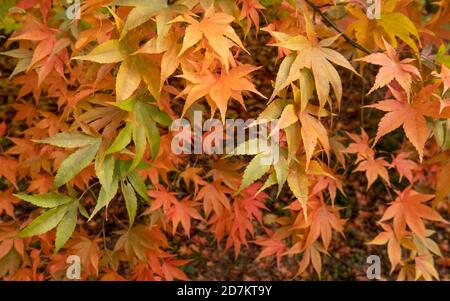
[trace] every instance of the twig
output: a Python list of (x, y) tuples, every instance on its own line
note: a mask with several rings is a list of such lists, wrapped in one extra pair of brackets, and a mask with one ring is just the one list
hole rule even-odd
[(391, 193), (390, 189), (384, 181), (383, 182), (384, 186), (389, 196), (391, 202), (392, 201), (394, 200), (394, 199)]
[(78, 197), (77, 201), (80, 201), (85, 194), (90, 191), (92, 194), (91, 188), (95, 186), (101, 182), (98, 181), (96, 182), (91, 185)]
[(363, 46), (358, 43), (352, 39), (341, 30), (340, 30), (331, 18), (325, 13), (320, 10), (320, 8), (315, 5), (308, 0), (303, 0), (314, 10), (312, 11), (316, 12), (321, 15), (321, 16), (326, 24), (330, 26), (343, 36), (346, 41), (354, 47), (366, 53), (366, 54), (370, 54), (371, 52)]
[(349, 4), (349, 2), (339, 2), (341, 3), (331, 4), (329, 3), (318, 6), (318, 8), (322, 8), (331, 6), (335, 5), (337, 6), (341, 6)]
[[(361, 108), (364, 107), (365, 103), (365, 93), (366, 95), (365, 82), (364, 75), (365, 65), (362, 66), (361, 75)], [(364, 110), (361, 110), (361, 114), (360, 118), (361, 128), (364, 128)]]

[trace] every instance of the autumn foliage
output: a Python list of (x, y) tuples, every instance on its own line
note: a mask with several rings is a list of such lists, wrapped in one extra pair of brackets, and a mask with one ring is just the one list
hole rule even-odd
[[(321, 277), (324, 257), (329, 257), (333, 244), (346, 241), (347, 217), (344, 213), (355, 174), (362, 179), (362, 193), (375, 198), (374, 189), (387, 196), (382, 205), (372, 208), (379, 222), (371, 225), (378, 233), (365, 242), (380, 254), (386, 249), (392, 278), (412, 280), (440, 279), (435, 262), (444, 256), (434, 233), (448, 226), (450, 179), (450, 58), (448, 54), (450, 1), (380, 0), (380, 18), (368, 18), (366, 1), (302, 0), (269, 1), (255, 0), (82, 0), (78, 18), (67, 18), (68, 3), (56, 0), (22, 0), (9, 2), (7, 36), (0, 53), (16, 66), (8, 75), (9, 88), (16, 91), (0, 105), (0, 148), (0, 278), (11, 280), (65, 279), (66, 257), (75, 254), (81, 257), (83, 279), (120, 280), (188, 280), (186, 266), (197, 260), (179, 244), (199, 232), (210, 233), (216, 248), (238, 260), (244, 249), (257, 246), (256, 262), (273, 258), (278, 266), (288, 258), (296, 260), (296, 279)], [(273, 165), (259, 164), (265, 153), (250, 153), (244, 157), (209, 154), (176, 155), (170, 147), (174, 132), (170, 131), (172, 121), (181, 117), (190, 119), (194, 111), (202, 111), (205, 118), (242, 118), (252, 112), (245, 105), (256, 102), (262, 110), (254, 113), (260, 119), (279, 119), (280, 157)], [(262, 67), (250, 63), (259, 53), (248, 49), (247, 41), (265, 35), (269, 42), (261, 46), (272, 50), (277, 73), (271, 78), (255, 81)], [(352, 126), (343, 129), (339, 122), (344, 107), (356, 110)], [(348, 99), (349, 81), (362, 99)]]

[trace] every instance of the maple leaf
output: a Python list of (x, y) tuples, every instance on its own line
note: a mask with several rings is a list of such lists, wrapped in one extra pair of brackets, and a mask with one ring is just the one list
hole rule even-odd
[(413, 176), (412, 171), (416, 169), (417, 169), (418, 165), (417, 163), (407, 158), (410, 156), (410, 152), (400, 152), (392, 161), (391, 166), (396, 168), (400, 176), (400, 182), (403, 176), (405, 176), (412, 184), (413, 180)]
[[(15, 32), (10, 39), (11, 41), (22, 40), (32, 41), (36, 43), (31, 58), (27, 55), (20, 54), (19, 57), (20, 60), (12, 75), (25, 71), (27, 72), (34, 68), (37, 74), (37, 87), (39, 88), (45, 79), (51, 76), (57, 76), (61, 79), (65, 80), (64, 68), (68, 63), (68, 53), (67, 48), (70, 44), (70, 40), (62, 35), (60, 30), (56, 30), (47, 26), (46, 24), (39, 23), (36, 19), (30, 18), (20, 30)], [(14, 56), (13, 51), (20, 51), (20, 49), (2, 53), (6, 55)], [(51, 1), (46, 1), (50, 7)], [(41, 8), (45, 6), (41, 3)]]
[(416, 67), (408, 64), (415, 60), (411, 58), (404, 59), (400, 61), (396, 51), (391, 45), (384, 41), (386, 49), (386, 54), (382, 53), (374, 53), (357, 60), (360, 60), (381, 66), (377, 75), (373, 86), (368, 93), (369, 94), (375, 90), (389, 84), (395, 79), (405, 91), (409, 100), (411, 88), (412, 76), (421, 79), (420, 73)]
[(32, 59), (33, 53), (31, 50), (26, 49), (22, 49), (18, 48), (20, 49), (15, 49), (7, 51), (1, 52), (0, 51), (0, 55), (4, 55), (15, 58), (19, 60), (13, 72), (10, 74), (9, 79), (13, 78), (16, 75), (21, 72), (26, 71), (30, 64)]
[(80, 234), (76, 234), (72, 239), (71, 246), (72, 253), (70, 254), (75, 254), (79, 256), (82, 264), (85, 268), (87, 273), (90, 274), (98, 275), (99, 270), (99, 252), (98, 243), (100, 240), (99, 238), (95, 238), (91, 239), (85, 233), (81, 232)]
[(381, 222), (393, 219), (394, 221), (394, 233), (399, 241), (404, 235), (406, 228), (406, 224), (420, 239), (425, 240), (426, 234), (425, 226), (423, 220), (423, 219), (447, 223), (440, 215), (440, 214), (423, 203), (432, 199), (435, 196), (426, 194), (422, 194), (412, 190), (412, 187), (409, 187), (400, 192), (395, 200), (388, 208), (385, 212), (380, 221)]
[(241, 162), (237, 161), (232, 161), (223, 159), (213, 162), (211, 167), (205, 177), (212, 177), (214, 181), (222, 181), (224, 184), (233, 189), (238, 189), (236, 188), (240, 186), (238, 184), (241, 180), (242, 175), (237, 171), (241, 169), (245, 164)]
[[(247, 187), (265, 174), (269, 171), (271, 165), (266, 163), (268, 161), (270, 160), (270, 150), (266, 152), (262, 151), (252, 158), (252, 160), (248, 164), (244, 171), (241, 184), (237, 192), (235, 193), (240, 193), (243, 189)], [(287, 163), (283, 166), (287, 168)], [(249, 142), (253, 140), (249, 140), (245, 142)], [(256, 139), (252, 141), (257, 141)], [(241, 146), (239, 144), (238, 148)], [(234, 153), (239, 153), (238, 151)]]
[(247, 35), (250, 31), (250, 30), (252, 23), (256, 26), (256, 31), (259, 31), (259, 16), (258, 11), (261, 10), (266, 9), (261, 5), (258, 0), (242, 0), (242, 8), (239, 17), (240, 20), (247, 18), (246, 30), (245, 32)]
[[(137, 281), (151, 281), (160, 280), (158, 279), (160, 278), (155, 275), (156, 274), (150, 266), (150, 265), (143, 261), (138, 261), (134, 267), (133, 268), (131, 274), (131, 279)], [(158, 272), (161, 268), (158, 265)], [(159, 260), (158, 259), (158, 263), (159, 265)]]
[(319, 120), (315, 118), (310, 114), (306, 111), (299, 113), (299, 118), (301, 125), (301, 133), (306, 154), (306, 167), (308, 167), (314, 151), (316, 147), (318, 140), (328, 156), (329, 154), (330, 146), (327, 132), (325, 128)]
[(220, 76), (217, 78), (213, 73), (209, 71), (201, 75), (185, 71), (181, 77), (186, 79), (188, 82), (185, 89), (177, 96), (186, 95), (186, 102), (183, 109), (183, 116), (194, 102), (205, 96), (210, 104), (212, 103), (214, 107), (211, 108), (213, 114), (216, 106), (219, 110), (224, 123), (228, 102), (230, 98), (237, 100), (245, 109), (245, 106), (242, 95), (242, 91), (250, 91), (264, 98), (266, 97), (256, 90), (253, 83), (246, 78), (248, 74), (260, 68), (248, 64), (244, 64), (233, 68), (228, 72), (222, 70)]
[(401, 246), (399, 241), (396, 237), (392, 228), (388, 225), (384, 223), (380, 223), (380, 226), (385, 230), (378, 234), (374, 239), (366, 244), (381, 245), (388, 244), (387, 248), (389, 260), (391, 264), (391, 270), (392, 272), (399, 263), (400, 263), (401, 259)]
[(345, 194), (343, 189), (343, 185), (342, 180), (336, 172), (336, 169), (333, 170), (322, 163), (322, 169), (327, 173), (333, 176), (317, 176), (317, 180), (316, 182), (311, 190), (311, 195), (315, 194), (327, 188), (333, 205), (335, 200), (338, 189), (344, 196)]
[(43, 194), (49, 192), (53, 184), (53, 177), (51, 176), (44, 175), (38, 174), (31, 182), (30, 180), (30, 185), (28, 186), (27, 191), (30, 192), (36, 191), (40, 194)]
[(19, 167), (19, 162), (12, 158), (0, 157), (0, 176), (6, 178), (13, 184), (16, 189), (18, 189), (18, 187), (16, 183), (16, 177), (17, 171)]
[(196, 195), (200, 184), (201, 185), (205, 185), (206, 183), (201, 177), (199, 174), (203, 171), (203, 168), (197, 167), (193, 167), (187, 166), (184, 171), (179, 174), (179, 177), (178, 184), (181, 179), (183, 180), (186, 187), (187, 188), (189, 188), (190, 183), (192, 182), (194, 186), (195, 192)]
[(9, 252), (13, 247), (13, 243), (15, 242), (11, 239), (7, 239), (9, 240), (3, 240), (0, 244), (0, 259), (4, 257), (5, 255), (9, 253)]
[(103, 272), (105, 272), (102, 276), (100, 280), (101, 281), (126, 281), (126, 279), (115, 271), (110, 269), (107, 269)]
[[(313, 112), (309, 107), (299, 113), (294, 104), (289, 104), (283, 109), (277, 127), (274, 131), (280, 129), (286, 129), (300, 121), (301, 127), (300, 131), (306, 155), (306, 167), (308, 167), (318, 142), (319, 141), (328, 156), (329, 154), (330, 146), (327, 132), (324, 126), (320, 122), (320, 121), (312, 116)], [(288, 143), (293, 145), (293, 139), (288, 138)]]
[(368, 181), (366, 190), (368, 190), (373, 183), (379, 176), (390, 185), (389, 177), (388, 172), (386, 168), (390, 164), (381, 157), (378, 158), (370, 157), (366, 159), (361, 161), (360, 162), (357, 167), (354, 171), (365, 171), (366, 177)]
[(39, 116), (39, 112), (33, 104), (24, 102), (18, 102), (10, 105), (17, 111), (13, 119), (17, 121), (21, 120), (25, 120), (27, 126), (31, 126), (36, 118)]
[(389, 88), (395, 99), (386, 99), (375, 104), (366, 106), (366, 107), (379, 109), (388, 113), (382, 117), (378, 125), (377, 134), (375, 138), (374, 145), (383, 136), (402, 126), (407, 137), (419, 153), (420, 161), (422, 161), (425, 143), (428, 137), (428, 128), (426, 123), (425, 114), (427, 114), (419, 104), (411, 104), (407, 102), (404, 94), (390, 87)]
[(241, 202), (242, 205), (249, 219), (254, 218), (262, 225), (262, 210), (270, 210), (265, 206), (264, 202), (268, 197), (267, 193), (258, 192), (262, 184), (257, 182), (250, 185), (245, 189), (240, 194), (239, 198), (235, 199), (235, 202)]
[(221, 216), (214, 214), (208, 222), (212, 225), (212, 229), (219, 243), (226, 234), (228, 235), (225, 246), (226, 251), (233, 246), (235, 258), (239, 255), (242, 244), (248, 246), (247, 237), (247, 233), (253, 236), (255, 231), (252, 221), (255, 219), (262, 224), (262, 210), (266, 209), (264, 201), (267, 196), (266, 194), (262, 193), (255, 195), (261, 186), (261, 183), (254, 183), (242, 191), (235, 199), (231, 208), (231, 211), (224, 211)]
[(19, 199), (13, 195), (13, 187), (10, 188), (4, 191), (0, 191), (0, 215), (4, 212), (10, 216), (11, 217), (15, 219), (14, 210), (14, 204), (15, 204), (19, 203)]
[(22, 257), (24, 260), (26, 256), (24, 246), (24, 242), (22, 238), (17, 238), (17, 234), (19, 233), (18, 225), (13, 222), (0, 222), (0, 259), (4, 258), (12, 249), (15, 249)]
[(50, 28), (34, 19), (32, 21), (27, 23), (21, 30), (15, 32), (10, 39), (11, 41), (24, 40), (39, 42), (38, 43), (33, 54), (33, 57), (29, 68), (47, 56), (51, 53), (56, 41), (56, 32), (52, 31)]
[(308, 211), (308, 216), (306, 225), (310, 227), (308, 235), (305, 242), (304, 247), (306, 249), (312, 246), (316, 240), (321, 236), (323, 244), (325, 251), (329, 248), (332, 236), (332, 228), (341, 234), (343, 234), (343, 225), (344, 221), (340, 219), (339, 214), (339, 208), (337, 207), (326, 205), (321, 198), (316, 198), (308, 200), (308, 207), (310, 208)]
[[(152, 18), (156, 16), (157, 19), (161, 19), (161, 17), (165, 16), (170, 10), (167, 3), (167, 0), (140, 1), (140, 0), (114, 0), (112, 5), (125, 6), (134, 6), (134, 8), (128, 13), (126, 21), (121, 31), (121, 39), (125, 36), (127, 32), (143, 24)], [(160, 30), (162, 25), (161, 20), (157, 23)]]
[(440, 79), (440, 80), (443, 84), (443, 89), (442, 94), (443, 96), (450, 87), (450, 68), (448, 68), (443, 64), (441, 67), (441, 72), (442, 73), (438, 74), (435, 72), (433, 72), (434, 75)]
[[(254, 233), (254, 228), (251, 222), (247, 217), (246, 213), (240, 205), (238, 201), (233, 204), (233, 210), (230, 221), (228, 223), (219, 220), (216, 225), (223, 227), (230, 227), (225, 247), (226, 251), (233, 246), (235, 258), (239, 255), (242, 244), (247, 245), (247, 237), (246, 239), (247, 230), (252, 236)], [(225, 223), (225, 225), (221, 224)]]
[(152, 198), (154, 198), (154, 201), (152, 203), (150, 208), (146, 210), (143, 214), (148, 214), (162, 207), (164, 212), (164, 213), (168, 213), (170, 209), (172, 204), (178, 202), (176, 198), (175, 193), (167, 191), (162, 185), (159, 185), (158, 190), (150, 190), (148, 191), (148, 195)]
[(293, 194), (297, 199), (299, 204), (302, 206), (305, 217), (307, 217), (307, 205), (309, 193), (309, 185), (310, 183), (308, 178), (304, 171), (304, 167), (299, 164), (294, 164), (294, 166), (289, 172), (287, 178), (287, 182), (289, 187)]
[(180, 222), (188, 237), (190, 235), (190, 230), (191, 218), (199, 220), (203, 220), (199, 213), (194, 209), (197, 204), (195, 201), (191, 201), (188, 196), (182, 200), (175, 202), (173, 207), (168, 211), (167, 215), (172, 221), (173, 225), (172, 232), (173, 236), (176, 232), (177, 228)]
[(440, 0), (433, 2), (438, 8), (436, 12), (432, 17), (426, 24), (425, 28), (433, 33), (432, 37), (432, 41), (437, 45), (442, 44), (444, 40), (450, 38), (450, 31), (445, 24), (448, 24), (448, 18), (450, 15), (450, 7), (448, 1), (444, 0)]
[(212, 210), (217, 214), (221, 215), (224, 208), (231, 211), (231, 206), (227, 196), (225, 195), (234, 192), (227, 187), (221, 185), (222, 181), (221, 180), (217, 180), (211, 183), (208, 183), (201, 188), (197, 196), (197, 200), (203, 200), (203, 205), (205, 213), (206, 218), (209, 216)]
[(168, 260), (163, 263), (162, 267), (163, 273), (165, 280), (170, 281), (171, 281), (175, 279), (186, 281), (190, 280), (187, 276), (179, 267), (180, 266), (184, 265), (190, 261), (188, 260)]
[(370, 147), (369, 142), (369, 138), (366, 132), (361, 127), (361, 134), (359, 135), (347, 132), (346, 133), (354, 142), (350, 143), (348, 147), (344, 150), (346, 151), (344, 152), (357, 154), (357, 158), (356, 162), (369, 158), (374, 156), (375, 154), (374, 150)]
[(30, 93), (32, 93), (33, 96), (35, 101), (38, 102), (39, 99), (42, 91), (42, 88), (37, 85), (38, 80), (38, 76), (36, 72), (32, 69), (31, 71), (23, 75), (16, 76), (12, 81), (15, 84), (21, 85), (21, 88), (18, 95), (17, 94), (17, 98), (20, 98)]
[(127, 116), (127, 112), (117, 107), (110, 104), (115, 100), (111, 95), (97, 94), (93, 100), (92, 98), (92, 104), (99, 104), (99, 106), (93, 107), (89, 106), (87, 111), (79, 115), (78, 118), (80, 121), (88, 125), (93, 131), (98, 132), (102, 132), (102, 135), (106, 141), (104, 143), (108, 144), (114, 137), (114, 135), (122, 122)]
[(135, 52), (136, 54), (140, 53), (155, 54), (159, 53), (163, 53), (161, 60), (161, 72), (160, 85), (159, 90), (161, 91), (163, 87), (166, 80), (173, 74), (180, 64), (183, 58), (179, 54), (181, 49), (181, 45), (178, 41), (180, 37), (178, 33), (174, 31), (167, 34), (161, 42), (156, 37), (148, 41), (142, 48)]
[(274, 255), (276, 256), (277, 266), (280, 267), (281, 259), (284, 254), (287, 250), (286, 246), (285, 245), (281, 239), (276, 239), (275, 237), (267, 238), (263, 237), (254, 241), (254, 243), (262, 247), (264, 247), (263, 248), (255, 260), (256, 261), (257, 261), (263, 258)]
[(360, 7), (347, 5), (346, 8), (351, 15), (357, 19), (347, 26), (346, 31), (350, 36), (355, 36), (357, 42), (369, 49), (375, 49), (377, 46), (383, 50), (384, 45), (383, 40), (388, 40), (395, 48), (398, 44), (397, 38), (403, 41), (417, 53), (419, 52), (414, 38), (420, 43), (419, 35), (415, 25), (407, 16), (402, 13), (397, 11), (396, 5), (392, 5), (393, 2), (381, 2), (381, 13), (380, 18), (374, 19), (369, 19), (364, 7), (367, 7), (367, 3), (356, 0), (355, 2), (360, 4)]
[(179, 16), (170, 22), (185, 22), (189, 24), (186, 29), (181, 50), (180, 50), (179, 55), (183, 54), (186, 50), (199, 42), (203, 37), (207, 40), (209, 44), (219, 56), (227, 72), (229, 71), (230, 45), (234, 44), (245, 50), (239, 38), (230, 24), (234, 19), (234, 17), (222, 12), (214, 12), (213, 5), (205, 11), (204, 17), (200, 22), (188, 15)]
[(120, 231), (117, 233), (121, 234), (114, 248), (114, 252), (123, 252), (133, 265), (138, 261), (142, 261), (146, 262), (151, 253), (149, 251), (153, 250), (154, 251), (159, 249), (159, 247), (163, 247), (167, 248), (169, 246), (165, 234), (158, 228), (143, 224), (133, 226), (129, 229)]
[(415, 280), (419, 280), (422, 276), (426, 281), (432, 281), (434, 277), (437, 280), (439, 280), (439, 275), (434, 266), (434, 262), (432, 256), (430, 255), (424, 255), (420, 256), (416, 256), (414, 259), (415, 265)]
[(306, 249), (303, 254), (302, 260), (300, 261), (299, 268), (297, 275), (299, 275), (303, 273), (311, 263), (315, 272), (316, 272), (320, 279), (322, 264), (320, 252), (325, 253), (325, 249), (324, 251), (319, 244), (315, 243), (307, 248)]
[(160, 83), (160, 70), (149, 56), (144, 58), (145, 54), (133, 52), (125, 40), (111, 39), (97, 46), (87, 55), (75, 56), (70, 60), (85, 60), (103, 64), (114, 63), (121, 63), (116, 77), (115, 85), (115, 89), (117, 101), (124, 100), (131, 96), (138, 87), (142, 80), (147, 84), (147, 89), (155, 99), (160, 100), (160, 95), (159, 91)]
[[(342, 84), (339, 74), (330, 62), (338, 65), (350, 70), (356, 74), (358, 74), (344, 56), (332, 49), (328, 48), (339, 36), (324, 39), (319, 42), (311, 40), (302, 35), (292, 36), (284, 33), (271, 31), (270, 32), (279, 42), (272, 45), (295, 51), (296, 54), (288, 55), (283, 61), (277, 74), (274, 91), (270, 99), (272, 99), (285, 87), (302, 77), (311, 83), (312, 79), (308, 79), (302, 71), (303, 67), (312, 71), (317, 94), (321, 105), (325, 105), (330, 89), (330, 83), (333, 88), (338, 103), (340, 103), (342, 96)], [(301, 86), (300, 89), (307, 89)]]

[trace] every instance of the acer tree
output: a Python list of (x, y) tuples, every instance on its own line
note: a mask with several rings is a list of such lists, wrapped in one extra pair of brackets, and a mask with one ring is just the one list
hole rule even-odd
[[(381, 0), (379, 19), (368, 15), (366, 1), (293, 0), (275, 1), (249, 0), (85, 0), (77, 8), (55, 0), (20, 0), (8, 2), (8, 13), (0, 16), (0, 28), (7, 36), (0, 53), (14, 67), (7, 75), (8, 90), (1, 105), (0, 142), (0, 278), (15, 280), (64, 279), (67, 256), (79, 255), (82, 266), (81, 279), (120, 280), (189, 280), (195, 253), (214, 241), (213, 248), (237, 261), (244, 251), (256, 248), (260, 253), (251, 258), (258, 263), (272, 259), (281, 271), (286, 262), (295, 262), (295, 272), (288, 277), (320, 279), (348, 243), (348, 226), (359, 222), (363, 215), (345, 213), (349, 207), (363, 205), (362, 196), (372, 204), (366, 223), (370, 230), (363, 244), (368, 254), (387, 252), (390, 268), (385, 278), (416, 280), (448, 279), (436, 264), (449, 258), (448, 242), (439, 241), (440, 231), (448, 231), (450, 164), (449, 150), (450, 86), (450, 57), (448, 53), (450, 6), (449, 1)], [(278, 120), (266, 139), (279, 131), (279, 157), (269, 165), (261, 163), (268, 151), (256, 151), (254, 146), (262, 142), (252, 138), (235, 147), (242, 151), (224, 156), (208, 152), (186, 154), (173, 152), (172, 142), (177, 133), (170, 130), (173, 121), (182, 117), (191, 122), (196, 111), (206, 118), (217, 117), (224, 125), (226, 119), (255, 117), (255, 124)], [(199, 134), (204, 141), (218, 129), (210, 129)], [(355, 264), (364, 276), (364, 261)], [(272, 61), (257, 59), (269, 52)], [(192, 238), (194, 247), (187, 246)]]

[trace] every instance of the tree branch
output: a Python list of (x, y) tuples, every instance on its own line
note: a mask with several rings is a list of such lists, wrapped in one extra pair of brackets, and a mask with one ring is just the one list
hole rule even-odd
[(363, 46), (358, 43), (345, 34), (342, 30), (340, 30), (331, 18), (325, 13), (321, 11), (319, 7), (318, 7), (308, 0), (304, 0), (314, 11), (321, 15), (321, 16), (326, 24), (330, 26), (343, 36), (346, 41), (354, 47), (366, 53), (366, 54), (370, 54), (371, 52)]

